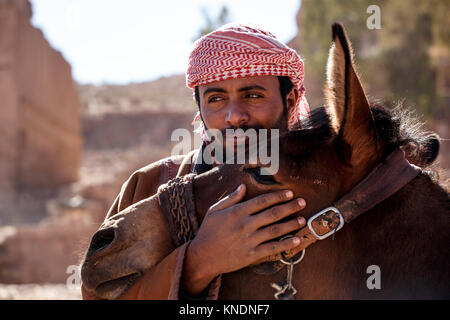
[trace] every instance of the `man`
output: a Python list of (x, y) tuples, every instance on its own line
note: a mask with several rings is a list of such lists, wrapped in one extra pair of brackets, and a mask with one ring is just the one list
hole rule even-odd
[[(227, 129), (278, 129), (282, 131), (301, 128), (300, 120), (308, 116), (309, 110), (304, 94), (303, 79), (303, 62), (295, 51), (280, 42), (269, 32), (243, 25), (226, 25), (196, 41), (190, 55), (186, 77), (187, 86), (193, 89), (199, 112), (194, 120), (201, 120), (200, 132), (204, 141), (199, 151), (185, 157), (192, 157), (192, 171), (198, 173), (208, 170), (210, 166), (197, 162), (198, 152), (203, 152), (209, 142), (204, 130), (215, 129), (225, 133)], [(152, 291), (169, 292), (165, 298), (217, 298), (221, 274), (229, 273), (246, 267), (259, 260), (261, 254), (270, 255), (286, 251), (298, 245), (299, 239), (291, 238), (280, 241), (272, 240), (305, 226), (305, 218), (299, 217), (282, 222), (278, 221), (303, 209), (306, 204), (304, 199), (292, 199), (292, 192), (285, 190), (265, 194), (241, 203), (246, 191), (245, 185), (241, 185), (236, 191), (219, 201), (209, 209), (194, 239), (171, 254), (151, 270), (152, 274), (142, 276), (121, 298), (137, 299), (144, 290), (153, 296)], [(177, 168), (171, 159), (166, 159), (137, 171), (124, 185), (121, 192), (108, 213), (107, 218), (119, 212), (128, 206), (156, 193), (158, 186), (172, 177)], [(159, 279), (167, 269), (176, 270), (170, 281), (170, 288), (157, 288), (147, 279)], [(226, 148), (234, 148), (237, 141), (224, 135), (223, 142)], [(94, 298), (83, 288), (83, 298)], [(277, 228), (267, 227), (275, 223)], [(278, 215), (271, 214), (277, 209)], [(230, 215), (239, 218), (229, 219)]]

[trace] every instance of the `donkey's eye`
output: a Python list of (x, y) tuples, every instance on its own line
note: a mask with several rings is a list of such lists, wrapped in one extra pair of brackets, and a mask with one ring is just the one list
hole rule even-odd
[(253, 178), (258, 182), (258, 183), (268, 185), (278, 184), (278, 183), (274, 178), (272, 175), (262, 174), (261, 172), (261, 168), (259, 167), (252, 167), (250, 168), (245, 168), (244, 170), (254, 177)]

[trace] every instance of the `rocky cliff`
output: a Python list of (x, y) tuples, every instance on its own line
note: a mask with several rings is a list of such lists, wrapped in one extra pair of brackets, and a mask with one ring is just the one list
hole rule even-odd
[(79, 100), (73, 83), (70, 66), (61, 54), (50, 46), (40, 30), (31, 25), (30, 20), (32, 13), (31, 6), (28, 0), (0, 0), (0, 137), (0, 198), (0, 214), (5, 215), (10, 214), (11, 210), (5, 204), (13, 205), (18, 193), (29, 188), (48, 188), (57, 187), (77, 180), (82, 146)]

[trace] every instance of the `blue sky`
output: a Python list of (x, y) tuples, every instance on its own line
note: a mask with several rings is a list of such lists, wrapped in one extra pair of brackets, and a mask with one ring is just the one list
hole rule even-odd
[(121, 84), (151, 80), (164, 76), (184, 73), (188, 55), (193, 39), (205, 22), (200, 11), (205, 7), (212, 17), (216, 16), (224, 3), (229, 9), (231, 21), (257, 24), (270, 31), (283, 41), (289, 41), (297, 32), (295, 17), (300, 6), (300, 0), (229, 0), (225, 1), (187, 0), (30, 0), (33, 6), (32, 24), (41, 29), (52, 46), (61, 52), (71, 65), (74, 79), (81, 83), (108, 83)]

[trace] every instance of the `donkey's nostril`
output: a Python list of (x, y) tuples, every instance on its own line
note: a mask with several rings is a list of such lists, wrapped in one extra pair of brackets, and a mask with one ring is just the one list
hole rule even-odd
[(97, 252), (104, 249), (110, 245), (113, 241), (115, 237), (115, 232), (113, 228), (109, 228), (107, 229), (103, 229), (96, 232), (93, 237), (90, 244), (89, 251), (91, 254), (95, 252)]

